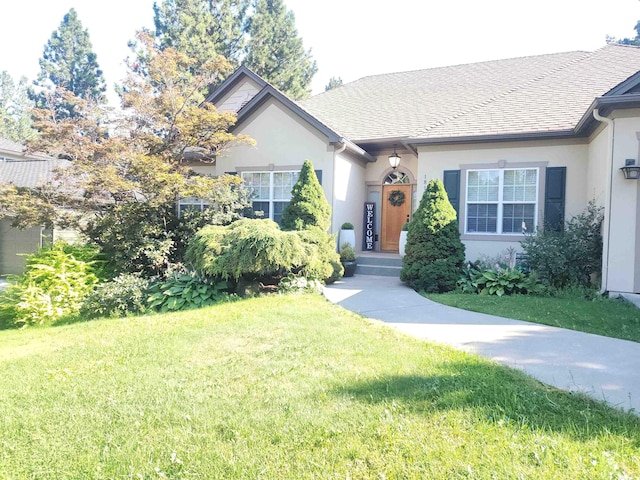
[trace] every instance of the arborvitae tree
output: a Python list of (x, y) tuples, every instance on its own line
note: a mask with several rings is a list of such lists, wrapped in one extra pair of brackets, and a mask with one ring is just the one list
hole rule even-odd
[(73, 110), (72, 105), (59, 102), (51, 101), (52, 95), (56, 95), (55, 89), (64, 89), (69, 91), (79, 98), (101, 103), (106, 101), (104, 94), (106, 90), (103, 74), (99, 67), (96, 54), (92, 50), (88, 30), (83, 28), (73, 7), (64, 17), (58, 29), (52, 33), (51, 37), (44, 48), (43, 56), (39, 61), (41, 72), (34, 84), (37, 88), (30, 92), (30, 96), (39, 108), (47, 108), (53, 103), (57, 105), (57, 115), (63, 118), (78, 115)]
[(283, 212), (281, 223), (283, 229), (288, 230), (302, 230), (314, 228), (318, 228), (325, 233), (329, 229), (331, 221), (331, 208), (325, 196), (322, 188), (317, 178), (311, 161), (305, 160), (301, 170), (297, 181), (292, 190), (292, 197), (290, 202)]
[(325, 91), (329, 91), (330, 90), (338, 87), (342, 85), (343, 85), (343, 80), (339, 77), (331, 77), (328, 84), (325, 87)]
[(239, 65), (245, 42), (245, 32), (247, 20), (247, 12), (250, 0), (164, 0), (160, 5), (154, 2), (154, 10), (155, 36), (158, 46), (162, 49), (170, 47), (179, 51), (196, 60), (193, 68), (194, 72), (201, 65), (221, 55), (235, 68)]
[(295, 99), (306, 98), (310, 93), (310, 83), (317, 70), (316, 62), (312, 60), (311, 51), (304, 51), (303, 43), (295, 27), (295, 18), (293, 12), (287, 10), (282, 0), (255, 0), (255, 11), (250, 19), (248, 29), (249, 38), (246, 49), (247, 53), (243, 63), (284, 93)]
[(407, 240), (401, 275), (401, 280), (418, 291), (435, 292), (446, 292), (454, 289), (464, 263), (464, 246), (461, 241), (456, 218), (456, 212), (450, 203), (442, 182), (431, 179), (423, 195), (418, 209), (409, 225)]
[(23, 144), (35, 136), (36, 132), (32, 127), (32, 123), (29, 111), (33, 104), (28, 98), (27, 89), (27, 79), (23, 76), (16, 85), (10, 74), (3, 70), (0, 74), (0, 137), (2, 137)]

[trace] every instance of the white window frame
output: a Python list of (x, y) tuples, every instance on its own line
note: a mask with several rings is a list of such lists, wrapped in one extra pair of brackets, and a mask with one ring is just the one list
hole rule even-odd
[(282, 174), (286, 173), (295, 174), (298, 176), (291, 186), (293, 189), (301, 170), (289, 169), (286, 170), (275, 170), (271, 171), (265, 170), (248, 170), (239, 172), (242, 179), (245, 180), (245, 176), (253, 174), (269, 174), (269, 197), (254, 197), (250, 196), (249, 200), (252, 202), (264, 202), (269, 204), (269, 215), (264, 217), (274, 220), (275, 203), (289, 203), (291, 199), (290, 191), (288, 198), (276, 198), (275, 193), (275, 187), (274, 178), (276, 174)]
[(183, 210), (190, 210), (186, 207), (197, 207), (196, 209), (201, 212), (205, 210), (210, 204), (207, 199), (192, 197), (183, 197), (178, 199), (178, 218), (181, 218)]
[[(523, 231), (509, 232), (503, 232), (503, 220), (504, 204), (519, 204), (534, 205), (534, 226), (527, 225), (526, 233), (531, 233), (536, 230), (538, 222), (540, 182), (540, 167), (514, 167), (512, 168), (475, 168), (465, 170), (465, 203), (464, 226), (464, 233), (467, 235), (477, 235), (481, 236), (498, 235), (523, 235)], [(532, 170), (536, 172), (536, 184), (535, 201), (516, 201), (514, 200), (504, 201), (504, 175), (505, 171), (521, 171), (524, 170)], [(469, 201), (469, 176), (470, 172), (487, 172), (489, 171), (498, 172), (499, 177), (498, 188), (498, 199), (495, 201)], [(481, 204), (492, 205), (497, 204), (496, 232), (485, 232), (469, 231), (468, 227), (469, 207), (470, 204)]]

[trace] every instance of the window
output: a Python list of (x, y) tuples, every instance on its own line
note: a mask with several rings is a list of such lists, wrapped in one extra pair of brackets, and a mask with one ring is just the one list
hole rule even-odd
[(525, 168), (521, 169), (467, 170), (466, 201), (466, 233), (520, 234), (525, 231), (530, 232), (535, 231), (538, 206), (538, 179), (539, 173), (537, 168)]
[(201, 212), (209, 206), (208, 200), (199, 198), (191, 197), (186, 197), (184, 198), (180, 198), (178, 202), (178, 216), (181, 217), (182, 213), (188, 211), (197, 211)]
[(251, 192), (250, 197), (252, 201), (253, 210), (263, 212), (264, 218), (269, 218), (279, 223), (282, 217), (282, 213), (288, 204), (291, 197), (291, 191), (299, 176), (299, 171), (285, 171), (255, 172), (249, 171), (240, 173), (246, 186)]

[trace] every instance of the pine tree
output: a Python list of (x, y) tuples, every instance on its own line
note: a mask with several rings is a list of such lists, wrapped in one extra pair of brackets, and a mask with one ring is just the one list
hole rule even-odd
[(195, 70), (201, 65), (221, 55), (235, 68), (239, 65), (245, 42), (244, 33), (246, 28), (249, 0), (165, 0), (159, 5), (154, 3), (154, 11), (155, 37), (161, 49), (171, 47), (196, 60), (191, 70)]
[(314, 228), (318, 228), (323, 232), (327, 232), (330, 226), (331, 220), (331, 208), (324, 194), (324, 192), (317, 178), (311, 161), (305, 160), (301, 170), (297, 181), (292, 190), (292, 197), (288, 205), (283, 212), (281, 223), (283, 229), (288, 230), (304, 230)]
[(446, 292), (454, 289), (464, 263), (464, 246), (461, 241), (456, 218), (456, 213), (449, 201), (443, 184), (438, 180), (431, 180), (428, 185), (423, 195), (418, 209), (409, 225), (405, 254), (400, 279), (418, 291), (435, 292)]
[(302, 41), (295, 27), (295, 18), (293, 12), (287, 10), (282, 0), (255, 0), (255, 11), (250, 20), (248, 29), (249, 37), (246, 49), (247, 53), (243, 63), (248, 67), (268, 81), (281, 91), (294, 99), (306, 98), (310, 93), (310, 83), (317, 70), (316, 62), (312, 60), (311, 52), (304, 50)]
[[(30, 96), (36, 103), (37, 107), (46, 107), (52, 105), (51, 96), (56, 94), (51, 89), (64, 89), (72, 92), (76, 97), (88, 100), (98, 101), (102, 103), (106, 101), (104, 94), (106, 90), (105, 80), (97, 62), (97, 56), (92, 50), (92, 46), (89, 36), (88, 30), (83, 28), (75, 10), (72, 8), (64, 17), (58, 29), (52, 33), (51, 37), (44, 47), (43, 56), (39, 61), (41, 71), (34, 85), (38, 88), (30, 92)], [(76, 114), (71, 106), (59, 101), (56, 110), (56, 114), (62, 117), (72, 117)]]
[(325, 91), (329, 91), (330, 90), (338, 87), (342, 85), (343, 85), (343, 80), (339, 77), (331, 77), (328, 83), (325, 87)]
[(29, 100), (27, 92), (27, 80), (24, 76), (16, 84), (10, 74), (4, 70), (0, 74), (0, 137), (6, 138), (15, 142), (23, 144), (35, 136), (36, 132), (32, 127), (32, 123), (29, 111), (33, 103)]

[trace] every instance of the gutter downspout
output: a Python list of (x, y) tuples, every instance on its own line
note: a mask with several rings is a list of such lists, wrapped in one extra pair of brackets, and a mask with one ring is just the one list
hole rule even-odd
[(603, 230), (603, 247), (602, 270), (602, 274), (600, 294), (606, 293), (608, 286), (608, 275), (609, 247), (611, 227), (612, 186), (613, 178), (613, 164), (614, 144), (615, 124), (614, 120), (608, 118), (600, 115), (598, 108), (593, 110), (593, 116), (597, 121), (605, 123), (609, 129), (608, 152), (608, 156), (607, 160), (609, 168), (607, 170), (607, 185), (605, 203), (605, 215), (604, 219), (605, 223)]
[(337, 158), (338, 155), (345, 151), (347, 147), (347, 142), (343, 138), (338, 144), (342, 146), (334, 150), (334, 155), (333, 159), (331, 183), (332, 192), (331, 197), (331, 216), (332, 232), (338, 230), (333, 228), (334, 215), (336, 210), (335, 205), (336, 198), (335, 197), (335, 173)]

